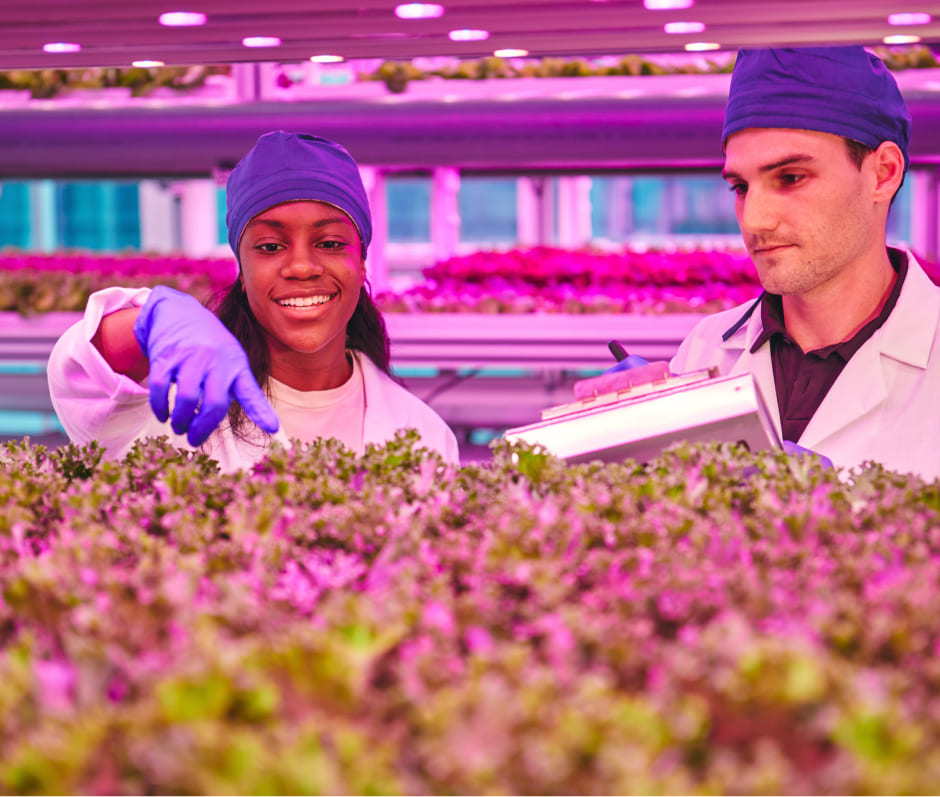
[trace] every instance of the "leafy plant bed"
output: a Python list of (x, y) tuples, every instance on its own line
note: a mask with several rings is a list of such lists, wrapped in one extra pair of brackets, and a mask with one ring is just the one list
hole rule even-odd
[(237, 275), (237, 265), (233, 258), (190, 258), (183, 256), (151, 256), (143, 254), (109, 255), (94, 253), (63, 253), (50, 255), (8, 252), (0, 254), (0, 311), (15, 312), (27, 316), (51, 312), (75, 312), (83, 310), (91, 293), (107, 287), (148, 287), (163, 284), (191, 293), (202, 299), (231, 284)]
[(940, 785), (940, 623), (936, 609), (940, 567), (940, 483), (928, 484), (871, 466), (846, 483), (812, 457), (754, 454), (723, 446), (672, 448), (650, 464), (568, 466), (532, 448), (497, 446), (489, 463), (454, 470), (404, 436), (359, 458), (329, 442), (304, 451), (276, 450), (251, 472), (222, 476), (211, 461), (151, 440), (119, 462), (103, 460), (97, 447), (46, 449), (23, 442), (0, 448), (0, 724), (0, 790), (19, 793), (933, 793)]

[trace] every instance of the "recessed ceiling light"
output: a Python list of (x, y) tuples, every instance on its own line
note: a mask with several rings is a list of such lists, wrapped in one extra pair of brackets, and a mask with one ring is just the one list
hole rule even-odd
[(311, 56), (309, 60), (315, 63), (339, 63), (344, 61), (344, 57), (339, 55), (323, 54)]
[(699, 33), (704, 31), (706, 27), (704, 23), (695, 21), (677, 21), (664, 24), (664, 32), (668, 34), (686, 34)]
[(166, 12), (159, 15), (159, 23), (166, 26), (197, 26), (205, 24), (207, 20), (206, 14), (199, 12), (175, 11), (177, 12)]
[(888, 45), (907, 44), (917, 43), (921, 41), (921, 37), (916, 35), (910, 35), (898, 34), (896, 35), (888, 35), (883, 38), (883, 42)]
[(160, 60), (136, 60), (132, 62), (132, 66), (139, 68), (161, 67), (165, 66), (165, 62)]
[(71, 53), (81, 51), (81, 45), (73, 42), (49, 42), (43, 44), (42, 48), (45, 53)]
[(246, 47), (262, 48), (267, 47), (277, 47), (281, 45), (281, 39), (277, 37), (267, 36), (250, 36), (242, 39), (242, 45)]
[(693, 42), (684, 44), (684, 49), (687, 51), (694, 52), (716, 50), (720, 49), (721, 44), (713, 42)]
[(408, 3), (404, 4), (399, 4), (395, 9), (395, 15), (401, 19), (422, 19), (437, 18), (443, 15), (444, 11), (444, 7), (440, 4), (428, 3)]
[(524, 57), (529, 54), (528, 50), (522, 49), (504, 48), (502, 49), (498, 49), (494, 51), (493, 55), (497, 57), (507, 58), (518, 57)]
[(649, 10), (670, 10), (691, 8), (694, 4), (694, 0), (644, 0), (644, 7)]
[(486, 40), (490, 35), (488, 31), (480, 29), (457, 29), (449, 32), (448, 37), (453, 41), (479, 41)]
[(890, 14), (887, 19), (889, 24), (899, 26), (916, 25), (929, 24), (932, 20), (931, 14), (924, 12), (900, 12)]

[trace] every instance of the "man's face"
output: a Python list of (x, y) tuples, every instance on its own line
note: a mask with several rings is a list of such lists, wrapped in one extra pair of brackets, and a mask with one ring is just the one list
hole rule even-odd
[(723, 176), (736, 194), (736, 213), (744, 241), (765, 290), (774, 294), (807, 296), (822, 286), (850, 278), (854, 270), (865, 266), (866, 259), (884, 249), (884, 235), (872, 195), (876, 180), (869, 156), (859, 169), (850, 158), (845, 141), (836, 135), (812, 131), (753, 127), (730, 135), (725, 145), (726, 159)]

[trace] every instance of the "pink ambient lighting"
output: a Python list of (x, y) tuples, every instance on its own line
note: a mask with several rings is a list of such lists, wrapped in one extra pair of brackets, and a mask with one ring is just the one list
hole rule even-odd
[(449, 39), (456, 42), (477, 41), (482, 41), (488, 39), (490, 35), (488, 31), (479, 29), (460, 29), (450, 31), (448, 34)]
[(677, 21), (664, 24), (664, 32), (668, 34), (690, 34), (703, 32), (706, 27), (704, 23), (695, 21)]
[(900, 12), (890, 14), (887, 19), (889, 24), (897, 26), (904, 26), (929, 24), (932, 20), (931, 14), (924, 12)]
[(678, 10), (690, 8), (694, 5), (694, 0), (644, 0), (643, 6), (648, 10)]
[(395, 11), (396, 18), (405, 19), (425, 19), (438, 18), (442, 16), (445, 8), (441, 5), (432, 3), (408, 3), (396, 6)]
[(206, 13), (196, 12), (176, 11), (178, 12), (166, 12), (159, 15), (159, 23), (166, 26), (197, 26), (206, 24), (207, 18)]
[(45, 53), (72, 53), (81, 51), (81, 44), (70, 42), (49, 42), (43, 44), (42, 48)]
[(254, 48), (277, 47), (281, 45), (281, 39), (277, 37), (265, 36), (250, 36), (242, 39), (242, 45), (246, 47)]

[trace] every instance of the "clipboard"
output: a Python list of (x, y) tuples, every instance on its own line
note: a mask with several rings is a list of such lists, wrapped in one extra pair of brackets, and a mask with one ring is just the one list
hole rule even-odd
[(570, 463), (593, 461), (618, 462), (628, 458), (643, 462), (655, 458), (666, 447), (679, 441), (698, 442), (728, 441), (742, 444), (752, 451), (782, 447), (781, 443), (759, 389), (750, 373), (720, 377), (716, 369), (706, 369), (660, 379), (545, 409), (539, 422), (506, 430), (504, 439), (537, 444)]

